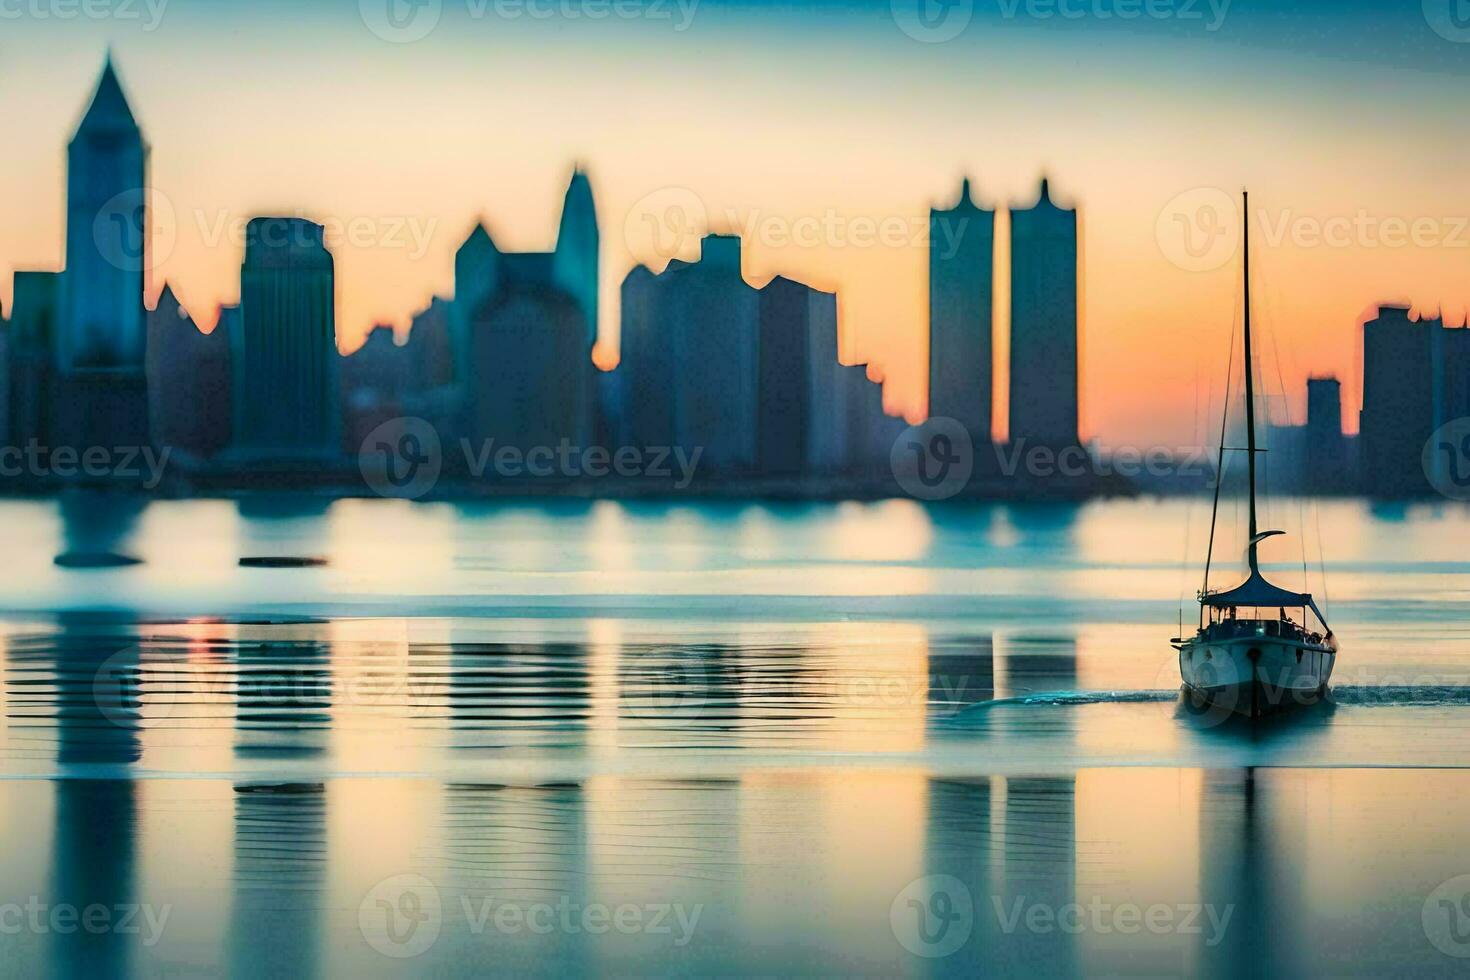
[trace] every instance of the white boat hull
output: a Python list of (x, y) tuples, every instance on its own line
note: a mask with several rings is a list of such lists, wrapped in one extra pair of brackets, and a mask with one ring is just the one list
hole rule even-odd
[(1192, 638), (1179, 645), (1180, 674), (1189, 693), (1216, 706), (1247, 717), (1258, 718), (1270, 713), (1320, 702), (1325, 694), (1335, 661), (1335, 653), (1330, 647), (1296, 638), (1259, 635), (1246, 635), (1220, 639)]

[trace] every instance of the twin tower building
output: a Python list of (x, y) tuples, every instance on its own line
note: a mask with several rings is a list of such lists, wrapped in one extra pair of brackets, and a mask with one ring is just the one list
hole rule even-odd
[[(1049, 182), (1042, 180), (1038, 203), (1030, 209), (1011, 209), (1011, 300), (1008, 440), (1016, 448), (1041, 447), (1057, 452), (1079, 444), (1078, 224), (1076, 211), (1060, 207), (1051, 200)], [(962, 423), (977, 447), (992, 443), (994, 356), (993, 338), (995, 212), (974, 204), (968, 179), (954, 208), (930, 211), (930, 417), (950, 417)]]

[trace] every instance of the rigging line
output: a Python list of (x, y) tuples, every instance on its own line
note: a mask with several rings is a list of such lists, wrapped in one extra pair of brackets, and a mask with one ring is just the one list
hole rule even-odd
[[(1181, 621), (1185, 598), (1188, 576), (1188, 559), (1191, 524), (1193, 507), (1192, 503), (1186, 506), (1183, 542), (1183, 549), (1184, 553), (1181, 560), (1179, 583), (1179, 606)], [(1193, 401), (1191, 439), (1195, 438), (1198, 429), (1199, 407), (1199, 381), (1198, 368), (1196, 364)]]
[[(1303, 592), (1310, 592), (1305, 517), (1305, 505), (1302, 494), (1304, 488), (1299, 485), (1293, 489), (1297, 500), (1303, 574)], [(1285, 422), (1288, 428), (1291, 424), (1291, 418), (1288, 395), (1285, 387), (1280, 343), (1275, 328), (1270, 331), (1282, 408), (1286, 415)], [(1296, 461), (1300, 475), (1305, 478), (1304, 459), (1298, 458)], [(1303, 440), (1308, 435), (1303, 427)], [(1298, 446), (1299, 450), (1310, 447)]]
[(1218, 516), (1218, 507), (1224, 475), (1224, 456), (1229, 414), (1229, 407), (1233, 370), (1237, 318), (1232, 321), (1227, 368), (1222, 405), (1221, 435), (1212, 508), (1210, 535), (1205, 563), (1202, 595), (1208, 593), (1209, 581)]
[[(1184, 552), (1180, 565), (1179, 610), (1181, 625), (1185, 601), (1188, 577), (1190, 542), (1192, 538), (1192, 521), (1195, 501), (1192, 493), (1186, 505), (1185, 516)], [(1190, 435), (1191, 441), (1203, 442), (1200, 421), (1200, 402), (1201, 378), (1199, 362), (1196, 358), (1195, 367), (1192, 427)]]
[[(1305, 496), (1310, 475), (1307, 468), (1311, 455), (1311, 447), (1308, 441), (1310, 434), (1304, 418), (1302, 433), (1303, 441), (1298, 448), (1302, 451), (1297, 462), (1302, 481), (1295, 491), (1297, 499), (1303, 573), (1303, 592), (1310, 592), (1308, 547), (1305, 510), (1306, 506)], [(1323, 591), (1324, 607), (1327, 600), (1325, 568), (1325, 552), (1321, 535), (1319, 502), (1314, 494), (1311, 503), (1314, 519), (1319, 557), (1319, 568)], [(1276, 352), (1278, 380), (1282, 393), (1283, 405), (1290, 406), (1282, 374), (1280, 350), (1273, 331), (1273, 348)], [(1293, 357), (1294, 369), (1296, 363)]]
[(1323, 608), (1327, 615), (1331, 615), (1329, 596), (1325, 568), (1325, 548), (1322, 537), (1320, 515), (1320, 508), (1314, 503), (1314, 511), (1319, 549), (1319, 558), (1322, 586)]

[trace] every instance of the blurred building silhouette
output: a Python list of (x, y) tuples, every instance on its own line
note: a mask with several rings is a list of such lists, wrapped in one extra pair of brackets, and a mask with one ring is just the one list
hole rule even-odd
[[(580, 166), (575, 167), (566, 190), (552, 262), (552, 274), (555, 284), (574, 299), (580, 308), (586, 329), (586, 358), (590, 360), (599, 335), (600, 311), (600, 236), (593, 191), (588, 177)], [(588, 440), (612, 427), (603, 416), (612, 407), (604, 403), (605, 386), (599, 377), (601, 372), (589, 366), (581, 373), (587, 389), (584, 395), (589, 427), (584, 434)]]
[(410, 389), (416, 393), (429, 392), (452, 383), (454, 370), (452, 345), (449, 330), (450, 301), (436, 295), (427, 307), (414, 315), (405, 346), (410, 364), (409, 379)]
[[(525, 442), (504, 428), (516, 415), (485, 377), (474, 371), (490, 351), (513, 354), (525, 327), (513, 325), (505, 318), (524, 315), (529, 323), (561, 322), (566, 313), (561, 300), (569, 297), (575, 314), (582, 324), (582, 353), (564, 368), (577, 374), (584, 388), (567, 408), (579, 421), (561, 435), (584, 444), (591, 434), (600, 398), (591, 357), (597, 334), (599, 300), (600, 242), (593, 190), (586, 174), (578, 167), (570, 177), (553, 251), (502, 252), (482, 221), (476, 224), (456, 253), (454, 297), (445, 306), (449, 356), (456, 384), (444, 404), (425, 407), (444, 418), (441, 429), (464, 430), (480, 438), (493, 429), (502, 441)], [(494, 376), (503, 383), (516, 366), (514, 360), (494, 365)], [(493, 319), (502, 335), (486, 340), (477, 333)], [(527, 408), (531, 416), (544, 417), (544, 406)], [(427, 373), (437, 376), (440, 366), (431, 364)], [(566, 340), (559, 336), (548, 346), (556, 347)]]
[(144, 269), (150, 260), (146, 194), (148, 150), (109, 57), (91, 101), (68, 147), (66, 253), (63, 323), (58, 346), (59, 366), (63, 373), (96, 368), (141, 368), (144, 355)]
[(842, 383), (849, 389), (845, 397), (847, 440), (847, 473), (866, 482), (886, 483), (892, 476), (892, 446), (909, 425), (903, 418), (887, 415), (884, 404), (884, 383), (870, 376), (869, 365), (861, 364), (841, 368)]
[(597, 341), (599, 324), (600, 244), (597, 214), (591, 184), (585, 172), (578, 166), (574, 171), (565, 194), (553, 259), (553, 277), (556, 284), (575, 299), (581, 309), (586, 326), (586, 345), (589, 353)]
[(907, 424), (882, 413), (882, 385), (869, 380), (866, 365), (843, 365), (839, 359), (837, 295), (778, 275), (758, 290), (746, 283), (741, 272), (741, 244), (737, 236), (705, 236), (699, 262), (672, 261), (660, 274), (639, 265), (622, 283), (622, 352), (620, 365), (623, 431), (634, 445), (702, 447), (701, 465), (715, 475), (757, 475), (765, 477), (867, 477), (888, 473), (891, 442)]
[(620, 447), (633, 446), (624, 389), (625, 373), (615, 370), (604, 370), (594, 367), (592, 372), (593, 390), (593, 412), (591, 440), (593, 445), (609, 448), (615, 452)]
[(300, 218), (257, 217), (247, 225), (245, 258), (241, 274), (242, 327), (234, 352), (235, 447), (244, 457), (285, 461), (318, 461), (337, 456), (340, 424), (333, 259), (325, 245), (323, 226)]
[(671, 387), (673, 418), (672, 445), (703, 449), (702, 466), (714, 473), (731, 474), (753, 471), (757, 462), (760, 322), (758, 291), (743, 280), (741, 242), (736, 235), (708, 235), (702, 240), (700, 262), (665, 269), (656, 295), (657, 317), (663, 342), (669, 346), (674, 368)]
[(8, 444), (23, 448), (31, 439), (46, 447), (51, 444), (51, 417), (55, 374), (55, 341), (59, 326), (61, 303), (61, 273), (17, 270), (14, 275), (7, 348), (9, 381)]
[(232, 429), (231, 337), (230, 323), (235, 313), (223, 310), (213, 332), (204, 335), (180, 304), (170, 287), (165, 285), (153, 310), (148, 313), (146, 368), (153, 444), (197, 458), (207, 458), (229, 446)]
[[(435, 295), (426, 307), (412, 316), (409, 335), (403, 346), (404, 368), (404, 387), (400, 401), (403, 415), (427, 420), (442, 436), (451, 438), (463, 431), (462, 396), (455, 375), (456, 368), (451, 329), (452, 301)], [(350, 453), (360, 446), (350, 433), (345, 442)]]
[(829, 305), (834, 314), (831, 325), (835, 346), (835, 296), (778, 275), (759, 290), (758, 464), (761, 473), (768, 475), (798, 476), (807, 472), (815, 428), (827, 407), (818, 403), (812, 382), (822, 341), (817, 334), (828, 325), (824, 312)]
[(374, 326), (359, 349), (341, 359), (341, 374), (344, 450), (349, 453), (358, 452), (368, 434), (380, 424), (405, 414), (404, 401), (412, 388), (414, 367), (412, 352), (396, 343), (393, 327), (381, 324)]
[(853, 370), (840, 362), (837, 298), (835, 294), (814, 293), (809, 304), (808, 337), (809, 358), (807, 379), (809, 411), (806, 462), (808, 472), (815, 476), (830, 476), (844, 473), (851, 469), (851, 438), (849, 430), (849, 405), (861, 390), (851, 381)]
[(455, 379), (465, 392), (472, 380), (468, 374), (471, 361), (472, 321), (484, 303), (499, 287), (500, 253), (483, 222), (477, 222), (456, 252), (454, 262), (454, 293), (448, 309), (450, 345)]
[(594, 389), (590, 374), (593, 370), (582, 308), (573, 295), (545, 281), (510, 279), (485, 302), (473, 322), (472, 373), (474, 379), (470, 417), (470, 434), (479, 446), (494, 438), (496, 447), (512, 446), (526, 453), (537, 447), (557, 447), (564, 438), (574, 446), (585, 446), (590, 432), (591, 408), (588, 397)]
[(385, 324), (377, 324), (368, 333), (364, 342), (358, 349), (341, 359), (341, 381), (343, 392), (350, 397), (354, 393), (369, 392), (379, 399), (396, 400), (408, 389), (411, 372), (411, 359), (405, 348), (397, 343), (393, 326)]
[(9, 417), (10, 409), (10, 358), (9, 353), (10, 325), (8, 320), (0, 313), (0, 446), (12, 445), (9, 441), (10, 433)]
[(1059, 207), (1050, 199), (1049, 182), (1043, 178), (1038, 203), (1030, 209), (1011, 209), (1011, 288), (1012, 292), (1010, 407), (1009, 439), (1015, 443), (1061, 449), (1077, 445), (1079, 409), (1077, 255), (1077, 211)]
[[(622, 282), (621, 363), (609, 372), (591, 362), (600, 322), (600, 232), (593, 183), (579, 165), (569, 179), (550, 251), (504, 251), (478, 220), (454, 255), (454, 291), (417, 312), (403, 346), (381, 326), (347, 359), (336, 347), (334, 262), (319, 225), (293, 218), (255, 218), (248, 227), (239, 309), (226, 310), (210, 335), (201, 333), (166, 286), (152, 312), (143, 309), (150, 271), (148, 148), (109, 58), (67, 150), (66, 270), (16, 272), (12, 307), (0, 341), (0, 437), (14, 445), (126, 447), (151, 441), (197, 457), (224, 456), (210, 476), (288, 461), (321, 470), (383, 420), (406, 415), (429, 419), (447, 445), (464, 435), (525, 448), (560, 443), (699, 449), (701, 475), (718, 478), (773, 477), (808, 480), (814, 494), (892, 479), (892, 445), (907, 423), (885, 412), (881, 366), (843, 363), (835, 295), (779, 275), (758, 290), (744, 279), (741, 240), (729, 234), (705, 237), (698, 262), (673, 260), (660, 272), (636, 266)], [(1266, 464), (1279, 487), (1326, 494), (1361, 488), (1379, 496), (1427, 492), (1425, 443), (1438, 426), (1470, 414), (1470, 332), (1387, 305), (1364, 328), (1364, 391), (1359, 440), (1343, 434), (1340, 384), (1333, 377), (1309, 380), (1305, 425), (1269, 427), (1273, 452)], [(1077, 447), (1079, 411), (1078, 214), (1053, 202), (1044, 179), (1036, 206), (1011, 212), (1010, 439), (1027, 447)], [(984, 461), (992, 430), (995, 213), (976, 204), (966, 179), (954, 207), (930, 209), (928, 410), (963, 423)], [(1050, 477), (1023, 474), (1006, 493), (1045, 493)]]
[(1441, 318), (1411, 320), (1409, 306), (1391, 305), (1379, 307), (1377, 315), (1363, 326), (1363, 403), (1360, 420), (1362, 490), (1376, 497), (1404, 497), (1428, 492), (1429, 485), (1424, 466), (1424, 448), (1432, 433), (1445, 422), (1470, 413), (1470, 405), (1454, 403), (1463, 390), (1465, 373), (1470, 367), (1463, 354), (1465, 331), (1445, 329)]
[(631, 444), (642, 446), (672, 446), (674, 442), (674, 407), (672, 398), (674, 371), (673, 350), (670, 338), (674, 328), (665, 320), (670, 307), (660, 299), (668, 277), (689, 264), (675, 259), (659, 274), (640, 264), (627, 274), (621, 285), (621, 355), (617, 372), (622, 378), (619, 394), (622, 400), (624, 424)]
[(1351, 491), (1356, 485), (1353, 458), (1354, 441), (1344, 434), (1340, 381), (1334, 377), (1312, 377), (1307, 381), (1307, 418), (1305, 428), (1305, 476), (1303, 490), (1309, 493), (1324, 494), (1339, 494)]
[(929, 416), (954, 418), (963, 424), (976, 447), (990, 443), (992, 427), (992, 341), (994, 212), (977, 206), (972, 200), (970, 181), (965, 179), (956, 205), (949, 210), (931, 209), (929, 249), (929, 307), (930, 329), (929, 368)]
[(146, 382), (144, 376), (144, 273), (151, 259), (148, 221), (147, 148), (109, 57), (90, 103), (67, 149), (66, 263), (61, 292), (62, 309), (56, 340), (56, 378), (53, 392), (55, 443), (69, 446), (142, 446), (148, 438)]

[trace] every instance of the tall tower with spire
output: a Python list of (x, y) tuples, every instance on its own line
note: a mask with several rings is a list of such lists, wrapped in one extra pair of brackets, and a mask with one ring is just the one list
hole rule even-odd
[(992, 337), (994, 211), (977, 206), (972, 199), (970, 180), (964, 179), (957, 204), (948, 210), (931, 209), (929, 247), (930, 381), (929, 416), (953, 418), (963, 424), (975, 445), (985, 445), (991, 441), (993, 352)]
[(1042, 179), (1038, 203), (1030, 209), (1011, 209), (1012, 289), (1010, 400), (1010, 439), (1013, 444), (1025, 439), (1025, 446), (1062, 450), (1079, 443), (1078, 212), (1057, 206), (1050, 197), (1048, 180)]
[(556, 284), (576, 299), (586, 320), (588, 354), (597, 340), (599, 320), (600, 237), (593, 193), (587, 174), (579, 165), (574, 170), (565, 195), (553, 262), (553, 276)]
[(145, 349), (144, 276), (149, 260), (147, 177), (148, 149), (128, 103), (109, 54), (90, 103), (68, 147), (66, 223), (66, 258), (61, 319), (56, 348), (59, 371), (64, 375), (94, 369), (142, 370)]

